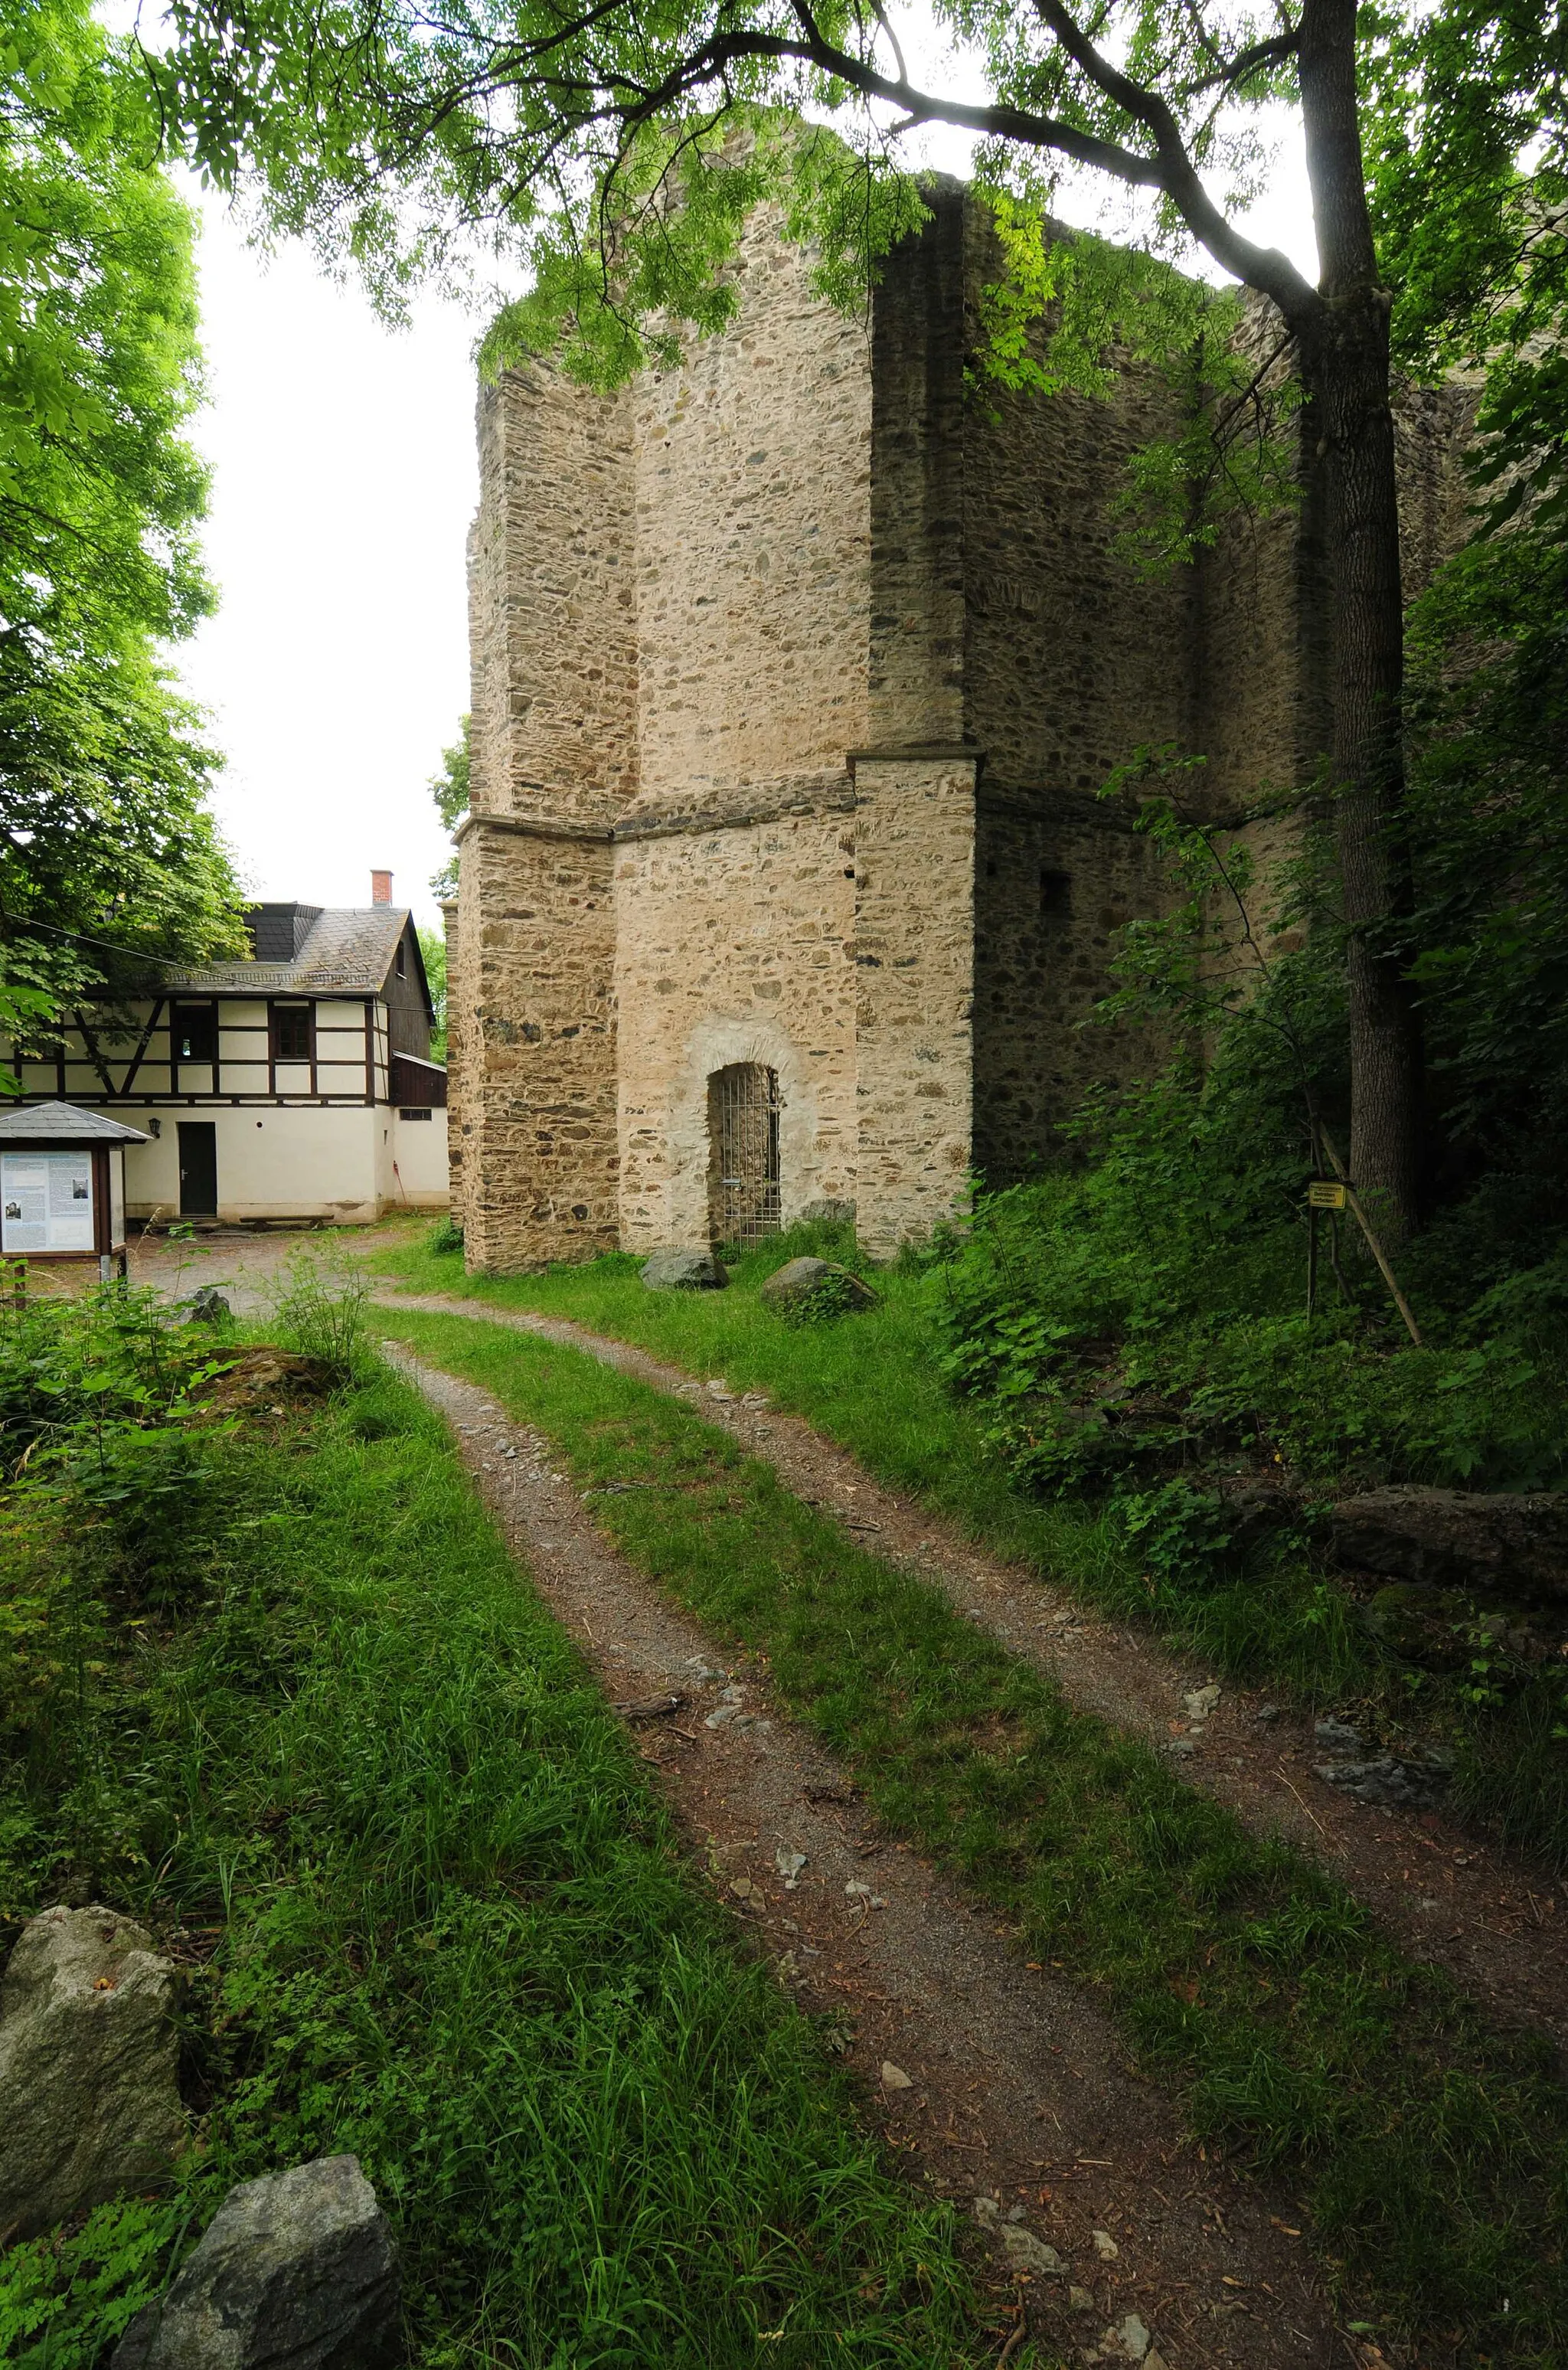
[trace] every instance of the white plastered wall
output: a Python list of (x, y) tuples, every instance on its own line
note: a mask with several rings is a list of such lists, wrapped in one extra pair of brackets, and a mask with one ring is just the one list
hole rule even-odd
[[(163, 1110), (137, 1110), (131, 1122), (147, 1131), (156, 1118), (161, 1133), (146, 1145), (126, 1148), (126, 1213), (132, 1220), (177, 1218), (179, 1212), (177, 1127), (179, 1121), (212, 1123), (216, 1130), (218, 1219), (230, 1222), (271, 1219), (350, 1224), (373, 1221), (391, 1196), (379, 1191), (380, 1137), (393, 1114), (383, 1109), (348, 1107), (192, 1108), (172, 1105)], [(392, 1183), (390, 1147), (384, 1161), (387, 1182)]]
[(448, 1114), (444, 1109), (432, 1108), (427, 1118), (413, 1120), (401, 1116), (394, 1116), (391, 1141), (394, 1166), (392, 1206), (421, 1209), (446, 1209), (451, 1199), (448, 1141)]

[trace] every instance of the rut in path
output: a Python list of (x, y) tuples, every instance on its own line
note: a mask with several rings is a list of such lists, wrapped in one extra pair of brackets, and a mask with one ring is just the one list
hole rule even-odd
[(1150, 1639), (1109, 1624), (1031, 1569), (990, 1555), (950, 1523), (876, 1480), (850, 1454), (756, 1393), (742, 1398), (566, 1319), (490, 1306), (472, 1299), (378, 1293), (383, 1306), (470, 1318), (529, 1333), (579, 1351), (662, 1392), (681, 1398), (773, 1467), (793, 1494), (838, 1519), (862, 1547), (942, 1588), (955, 1605), (1007, 1648), (1049, 1675), (1075, 1706), (1179, 1754), (1182, 1778), (1222, 1802), (1253, 1833), (1279, 1833), (1333, 1873), (1412, 1958), (1445, 1968), (1499, 2023), (1528, 2026), (1548, 2035), (1568, 2059), (1568, 1909), (1557, 1880), (1432, 1812), (1417, 1815), (1361, 1804), (1314, 1774), (1323, 1757), (1310, 1723), (1269, 1707), (1258, 1694), (1224, 1681), (1216, 1709), (1196, 1722), (1186, 1715), (1183, 1698), (1216, 1676), (1195, 1656), (1179, 1660)]
[(481, 1491), (544, 1597), (576, 1639), (634, 1734), (720, 1895), (807, 2011), (836, 2011), (869, 2117), (915, 2177), (954, 2198), (970, 2217), (1001, 2318), (1020, 2312), (1047, 2353), (1144, 2364), (1144, 2370), (1317, 2370), (1381, 2358), (1335, 2329), (1288, 2192), (1237, 2172), (1185, 2138), (1173, 2104), (1138, 2076), (1116, 2031), (1071, 1983), (1021, 1962), (981, 1908), (915, 1853), (889, 1840), (817, 1739), (777, 1709), (763, 1674), (726, 1653), (608, 1545), (541, 1433), (511, 1421), (484, 1392), (396, 1350), (389, 1353), (448, 1420)]

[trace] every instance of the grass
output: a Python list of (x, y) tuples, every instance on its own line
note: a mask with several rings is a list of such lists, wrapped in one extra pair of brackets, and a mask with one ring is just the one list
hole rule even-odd
[(1260, 1682), (1310, 1708), (1337, 1708), (1396, 1743), (1410, 1731), (1440, 1734), (1456, 1747), (1455, 1803), (1505, 1841), (1568, 1870), (1568, 1771), (1560, 1740), (1565, 1704), (1553, 1674), (1505, 1696), (1485, 1685), (1474, 1702), (1452, 1681), (1410, 1673), (1380, 1651), (1359, 1624), (1351, 1597), (1314, 1560), (1288, 1548), (1246, 1570), (1150, 1570), (1104, 1506), (1088, 1498), (1035, 1499), (1015, 1485), (978, 1408), (947, 1389), (937, 1367), (941, 1268), (896, 1267), (876, 1271), (877, 1309), (817, 1327), (788, 1328), (758, 1299), (759, 1286), (784, 1259), (807, 1247), (838, 1256), (840, 1244), (782, 1237), (730, 1263), (731, 1289), (719, 1293), (652, 1293), (640, 1283), (640, 1260), (623, 1254), (527, 1277), (464, 1276), (460, 1250), (436, 1251), (424, 1227), (372, 1262), (382, 1276), (414, 1291), (473, 1298), (491, 1306), (543, 1311), (638, 1345), (704, 1378), (723, 1375), (734, 1387), (764, 1389), (852, 1451), (869, 1469), (1001, 1554), (1070, 1587), (1116, 1617), (1146, 1624), (1235, 1677)]
[(414, 2361), (589, 2370), (589, 2365), (967, 2365), (991, 2346), (976, 2332), (948, 2210), (921, 2203), (883, 2168), (813, 2027), (750, 1960), (679, 1851), (640, 1763), (564, 1634), (529, 1592), (472, 1492), (442, 1426), (402, 1383), (385, 1375), (267, 1432), (205, 1436), (185, 1557), (165, 1561), (153, 1599), (100, 1588), (84, 1631), (79, 1527), (14, 1524), (0, 1609), (28, 1644), (28, 1685), (8, 1696), (0, 1781), (0, 1907), (6, 1930), (60, 1894), (109, 1902), (212, 1947), (186, 2014), (188, 2073), (207, 2101), (204, 2155), (189, 2160), (176, 2198), (105, 2208), (82, 2229), (14, 2249), (0, 2266), (0, 2358), (87, 2370), (235, 2180), (338, 2149), (358, 2154), (397, 2227)]
[[(686, 1408), (573, 1352), (481, 1323), (383, 1309), (378, 1322), (551, 1436), (583, 1487), (632, 1478), (672, 1485), (596, 1500), (601, 1518), (627, 1555), (719, 1634), (766, 1659), (782, 1697), (844, 1758), (892, 1828), (936, 1854), (1014, 1923), (1021, 1944), (1093, 1985), (1122, 2019), (1147, 2067), (1182, 2093), (1194, 2130), (1282, 2169), (1307, 2197), (1326, 2261), (1390, 2327), (1469, 2364), (1549, 2364), (1568, 2342), (1562, 2251), (1568, 2108), (1542, 2043), (1494, 2034), (1443, 1978), (1400, 1958), (1341, 1887), (1277, 1842), (1252, 1838), (1225, 1810), (1185, 1789), (1158, 1755), (1070, 1708), (1048, 1682), (963, 1621), (940, 1593), (860, 1549)], [(643, 1327), (722, 1327), (738, 1321), (682, 1301)], [(601, 1275), (601, 1324), (622, 1287)], [(731, 1382), (765, 1379), (731, 1357)], [(864, 1417), (866, 1431), (898, 1421), (886, 1410)]]

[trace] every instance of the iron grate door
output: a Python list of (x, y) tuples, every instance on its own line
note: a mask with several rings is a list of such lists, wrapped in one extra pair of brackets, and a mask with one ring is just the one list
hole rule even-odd
[(761, 1064), (735, 1064), (712, 1075), (709, 1084), (711, 1172), (710, 1221), (714, 1240), (748, 1246), (780, 1230), (780, 1101), (776, 1072)]

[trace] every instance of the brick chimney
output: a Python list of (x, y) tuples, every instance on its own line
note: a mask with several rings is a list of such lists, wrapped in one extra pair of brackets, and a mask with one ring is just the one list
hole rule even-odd
[(391, 904), (393, 891), (393, 876), (391, 870), (372, 869), (371, 876), (372, 904)]

